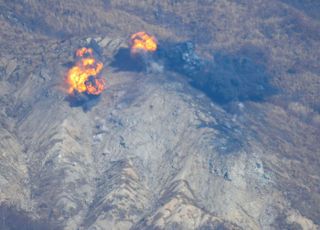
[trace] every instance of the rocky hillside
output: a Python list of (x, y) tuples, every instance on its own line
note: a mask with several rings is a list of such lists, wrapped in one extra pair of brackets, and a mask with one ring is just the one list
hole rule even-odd
[[(316, 1), (244, 0), (235, 1), (215, 0), (184, 1), (180, 0), (157, 1), (91, 0), (46, 1), (34, 0), (25, 1), (1, 0), (0, 5), (0, 125), (0, 229), (77, 229), (81, 230), (128, 229), (320, 229), (320, 63), (320, 21), (316, 13), (320, 8)], [(74, 60), (74, 51), (82, 46), (92, 47), (104, 65), (103, 75), (106, 80), (106, 89), (98, 98), (74, 105), (68, 96), (65, 76)], [(129, 55), (128, 44), (129, 35), (142, 29), (158, 37), (159, 51), (136, 60)]]

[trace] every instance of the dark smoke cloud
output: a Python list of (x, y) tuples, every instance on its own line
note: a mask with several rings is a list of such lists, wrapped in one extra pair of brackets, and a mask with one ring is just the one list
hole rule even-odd
[(259, 50), (258, 52), (255, 47), (251, 47), (237, 53), (215, 52), (211, 60), (201, 59), (195, 52), (195, 45), (191, 42), (187, 42), (172, 44), (173, 43), (162, 42), (159, 47), (156, 59), (161, 60), (165, 63), (165, 67), (170, 70), (181, 74), (188, 77), (192, 86), (204, 92), (214, 101), (220, 104), (225, 104), (232, 101), (262, 101), (267, 97), (275, 93), (275, 89), (270, 83), (271, 77), (262, 62), (256, 61), (264, 57)]
[(69, 95), (64, 99), (68, 102), (69, 102), (70, 107), (82, 107), (83, 111), (86, 112), (90, 110), (96, 105), (97, 105), (100, 100), (100, 95), (92, 95), (85, 93), (80, 93), (76, 92), (71, 95)]

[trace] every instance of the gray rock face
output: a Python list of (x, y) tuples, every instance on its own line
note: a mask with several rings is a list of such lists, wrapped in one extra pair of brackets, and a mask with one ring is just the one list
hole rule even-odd
[[(91, 2), (90, 13), (83, 9), (84, 2), (63, 1), (46, 6), (40, 1), (30, 1), (23, 4), (30, 12), (22, 11), (14, 1), (0, 4), (2, 25), (0, 45), (3, 52), (0, 58), (0, 147), (0, 229), (43, 229), (43, 222), (47, 229), (202, 229), (318, 229), (320, 224), (319, 157), (320, 116), (317, 109), (319, 105), (319, 64), (313, 59), (320, 56), (317, 21), (281, 2), (245, 1), (229, 2), (221, 1), (166, 1), (156, 4), (151, 1), (96, 1)], [(238, 95), (218, 105), (200, 88), (190, 84), (188, 73), (167, 67), (163, 60), (151, 55), (137, 63), (148, 66), (139, 70), (121, 67), (131, 63), (114, 66), (120, 50), (127, 50), (127, 39), (124, 35), (140, 30), (141, 26), (159, 36), (159, 41), (170, 39), (175, 42), (193, 39), (197, 46), (192, 52), (203, 61), (222, 50), (258, 58), (257, 50), (264, 50), (263, 57), (255, 62), (265, 66), (270, 74), (268, 81), (280, 91), (262, 101), (243, 100)], [(106, 89), (94, 103), (83, 106), (69, 106), (64, 78), (73, 58), (73, 51), (82, 46), (91, 46), (105, 65)], [(227, 58), (230, 65), (225, 66), (216, 60), (212, 77), (234, 71), (237, 77), (246, 78), (246, 73), (238, 74), (237, 70), (224, 70), (238, 65), (238, 59)], [(31, 13), (42, 7), (38, 17), (44, 21), (37, 25)], [(194, 24), (206, 29), (208, 38), (192, 29)], [(186, 72), (196, 63), (188, 58), (183, 68)], [(69, 22), (64, 24), (51, 15), (53, 11)], [(305, 31), (305, 41), (300, 40), (299, 30)], [(203, 74), (201, 70), (192, 75), (192, 79)], [(60, 38), (78, 30), (73, 36)], [(298, 58), (292, 48), (300, 52)], [(252, 93), (232, 92), (236, 95)], [(44, 30), (46, 23), (50, 31)], [(229, 91), (238, 90), (230, 86)], [(222, 75), (218, 80), (224, 83)]]

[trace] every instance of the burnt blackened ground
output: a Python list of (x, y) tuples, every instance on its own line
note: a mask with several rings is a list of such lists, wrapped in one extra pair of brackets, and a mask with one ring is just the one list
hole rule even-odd
[(51, 230), (56, 229), (54, 230), (62, 229), (61, 227), (52, 225), (48, 220), (39, 220), (33, 219), (29, 216), (27, 212), (18, 210), (14, 207), (4, 205), (6, 204), (1, 204), (0, 207), (0, 229), (3, 230), (41, 230), (46, 229)]
[(184, 42), (182, 43), (172, 44), (164, 43), (159, 47), (159, 51), (157, 53), (157, 58), (161, 59), (165, 64), (167, 68), (171, 70), (186, 76), (190, 79), (191, 85), (206, 93), (212, 100), (220, 104), (225, 104), (229, 102), (237, 100), (238, 101), (263, 101), (269, 96), (276, 92), (275, 88), (269, 83), (270, 77), (265, 67), (253, 58), (257, 57), (251, 57), (250, 52), (245, 51), (236, 53), (236, 54), (221, 52), (216, 52), (213, 56), (211, 60), (206, 60), (199, 57), (195, 52), (195, 45), (191, 42)]

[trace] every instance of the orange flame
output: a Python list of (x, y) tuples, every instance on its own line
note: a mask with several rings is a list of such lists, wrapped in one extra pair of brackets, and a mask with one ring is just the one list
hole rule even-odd
[(78, 57), (82, 57), (87, 54), (88, 55), (92, 56), (93, 54), (93, 50), (90, 48), (83, 47), (83, 48), (78, 49), (76, 52), (76, 56)]
[(150, 35), (145, 32), (139, 32), (134, 34), (130, 37), (131, 39), (131, 53), (134, 54), (141, 52), (153, 52), (157, 50), (157, 41), (155, 37)]
[(67, 81), (70, 87), (69, 90), (70, 95), (76, 91), (80, 93), (86, 92), (87, 94), (97, 95), (101, 94), (104, 89), (105, 85), (105, 80), (98, 77), (99, 73), (103, 70), (103, 64), (95, 59), (93, 55), (93, 50), (90, 48), (82, 48), (76, 51), (76, 57), (80, 58), (72, 68), (68, 71), (67, 76)]

